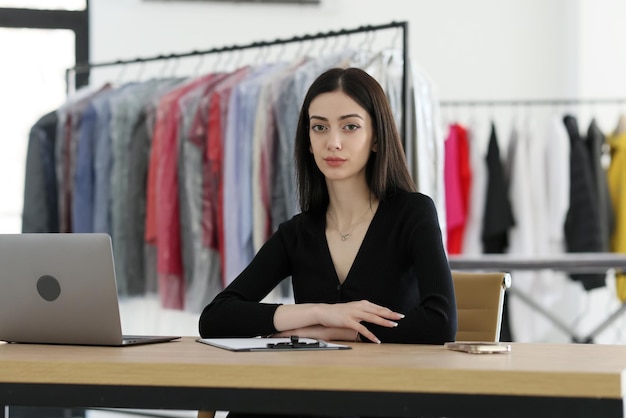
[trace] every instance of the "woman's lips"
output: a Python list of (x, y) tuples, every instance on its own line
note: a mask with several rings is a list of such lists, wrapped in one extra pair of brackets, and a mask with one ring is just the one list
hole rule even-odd
[(343, 164), (346, 160), (345, 159), (330, 157), (332, 158), (326, 158), (324, 159), (327, 164), (328, 165), (332, 167), (337, 167)]

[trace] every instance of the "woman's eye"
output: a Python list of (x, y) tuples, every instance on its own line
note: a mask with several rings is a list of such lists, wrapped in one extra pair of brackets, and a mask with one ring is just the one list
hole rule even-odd
[(353, 131), (358, 129), (359, 127), (359, 125), (355, 124), (348, 124), (343, 128), (349, 131)]
[(318, 132), (324, 131), (327, 128), (323, 125), (313, 125), (311, 128), (311, 130)]

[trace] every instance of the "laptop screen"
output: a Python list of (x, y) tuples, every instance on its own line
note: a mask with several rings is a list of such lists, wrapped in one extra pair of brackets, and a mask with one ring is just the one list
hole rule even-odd
[(122, 337), (111, 238), (106, 234), (42, 234), (0, 234), (0, 340), (18, 342), (67, 344), (112, 345), (120, 344)]

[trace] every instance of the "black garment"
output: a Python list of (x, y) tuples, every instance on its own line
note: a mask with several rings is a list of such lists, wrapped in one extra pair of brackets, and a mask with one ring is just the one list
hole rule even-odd
[(259, 302), (286, 277), (291, 274), (295, 303), (333, 303), (355, 301), (365, 299), (406, 315), (396, 328), (388, 328), (370, 324), (365, 324), (382, 342), (440, 344), (455, 339), (457, 324), (455, 298), (450, 269), (444, 249), (435, 206), (432, 200), (423, 194), (401, 192), (381, 201), (347, 277), (340, 285), (329, 251), (325, 234), (325, 213), (303, 213), (282, 224), (263, 246), (246, 269), (205, 308), (200, 318), (199, 328), (201, 337), (249, 337), (276, 333), (272, 319), (278, 304), (263, 304)]
[(483, 253), (504, 253), (509, 245), (509, 231), (515, 224), (509, 196), (509, 186), (505, 174), (501, 158), (496, 133), (495, 126), (492, 122), (491, 131), (486, 158), (486, 162), (488, 170), (488, 178), (485, 208), (482, 233)]
[[(580, 135), (576, 118), (567, 114), (564, 118), (564, 122), (567, 129), (571, 147), (570, 158), (570, 204), (565, 223), (565, 238), (567, 251), (572, 253), (581, 252), (601, 252), (603, 248), (600, 236), (598, 198), (594, 191), (594, 182), (589, 152)], [(605, 274), (570, 274), (572, 280), (581, 281), (583, 287), (587, 290), (605, 286)]]
[(22, 218), (22, 232), (29, 233), (59, 232), (58, 206), (55, 148), (58, 118), (55, 110), (40, 118), (32, 127), (30, 131), (26, 162), (24, 198)]
[[(483, 253), (504, 253), (509, 245), (509, 232), (515, 223), (509, 195), (509, 186), (500, 155), (495, 126), (492, 122), (486, 162), (488, 170), (488, 178), (482, 235)], [(500, 341), (513, 341), (509, 319), (507, 298), (505, 294), (503, 310)]]
[(615, 218), (608, 186), (608, 181), (605, 167), (602, 166), (603, 155), (610, 153), (609, 146), (606, 142), (606, 138), (598, 126), (594, 118), (590, 124), (585, 142), (590, 157), (591, 169), (594, 181), (593, 190), (597, 199), (598, 207), (598, 214), (600, 238), (602, 246), (602, 251), (610, 251), (610, 239), (615, 223)]

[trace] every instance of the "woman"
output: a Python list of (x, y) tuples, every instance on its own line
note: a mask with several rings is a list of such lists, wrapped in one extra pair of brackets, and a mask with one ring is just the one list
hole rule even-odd
[[(407, 169), (401, 143), (388, 101), (380, 85), (364, 71), (355, 68), (337, 69), (326, 71), (314, 81), (304, 99), (296, 135), (295, 153), (301, 213), (281, 225), (260, 250), (246, 269), (203, 310), (199, 327), (201, 337), (297, 336), (328, 340), (439, 344), (455, 339), (457, 322), (455, 300), (451, 274), (442, 242), (435, 206), (430, 198), (417, 192)], [(285, 278), (290, 276), (292, 281), (295, 304), (266, 304), (259, 302)]]

